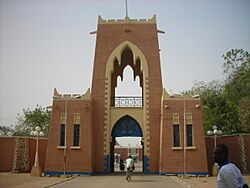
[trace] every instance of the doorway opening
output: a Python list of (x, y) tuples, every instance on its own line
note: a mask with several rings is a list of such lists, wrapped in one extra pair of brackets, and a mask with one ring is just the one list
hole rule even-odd
[[(135, 163), (135, 168), (134, 172), (142, 172), (143, 170), (142, 162), (143, 160), (143, 152), (142, 150), (143, 148), (141, 144), (141, 137), (117, 137), (115, 138), (114, 153), (114, 172), (123, 172), (122, 165), (125, 165), (125, 162), (128, 157), (128, 156), (132, 156), (133, 159)], [(126, 172), (126, 167), (125, 170)]]
[(125, 166), (125, 161), (128, 157), (130, 154), (133, 158), (135, 163), (135, 172), (143, 172), (143, 156), (144, 152), (142, 137), (143, 137), (141, 128), (140, 127), (137, 121), (131, 117), (127, 115), (118, 120), (112, 130), (111, 136), (112, 140), (110, 144), (110, 172), (121, 172), (120, 165), (122, 162)]

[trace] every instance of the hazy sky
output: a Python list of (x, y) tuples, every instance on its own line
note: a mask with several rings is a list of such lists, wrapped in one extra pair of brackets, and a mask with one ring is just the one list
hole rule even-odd
[[(17, 113), (22, 113), (22, 109), (34, 109), (37, 103), (44, 107), (51, 105), (53, 92), (53, 88), (57, 88), (60, 93), (85, 93), (91, 87), (92, 73), (96, 35), (88, 34), (97, 29), (97, 19), (99, 14), (105, 19), (120, 19), (125, 17), (125, 0), (0, 0), (0, 125), (8, 125), (15, 122)], [(209, 81), (223, 78), (222, 67), (223, 61), (220, 55), (233, 48), (240, 48), (250, 51), (250, 0), (128, 0), (129, 18), (150, 18), (156, 13), (158, 29), (165, 31), (165, 34), (159, 34), (159, 39), (163, 84), (167, 91), (177, 92), (189, 89), (193, 86), (193, 81)]]

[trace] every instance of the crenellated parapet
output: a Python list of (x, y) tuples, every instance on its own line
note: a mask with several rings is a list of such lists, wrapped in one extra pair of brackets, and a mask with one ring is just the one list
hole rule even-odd
[(102, 19), (102, 18), (99, 14), (98, 19), (98, 24), (126, 24), (130, 23), (135, 24), (156, 24), (156, 16), (155, 14), (152, 18), (148, 19), (131, 19), (128, 17), (123, 18), (125, 19), (107, 19), (109, 20)]
[(193, 96), (189, 95), (177, 94), (171, 94), (170, 96), (168, 92), (167, 92), (165, 88), (163, 88), (162, 99), (163, 100), (191, 100), (200, 101), (200, 99), (199, 95), (195, 95)]
[(75, 99), (90, 100), (91, 100), (91, 96), (90, 89), (87, 90), (85, 94), (59, 94), (56, 88), (54, 88), (53, 99), (65, 100), (66, 98), (66, 100), (73, 99), (71, 100)]

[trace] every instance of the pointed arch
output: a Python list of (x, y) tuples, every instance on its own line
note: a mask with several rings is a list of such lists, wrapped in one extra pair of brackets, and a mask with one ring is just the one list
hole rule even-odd
[[(133, 70), (136, 70), (134, 76), (134, 80), (138, 75), (140, 79), (140, 87), (142, 88), (141, 92), (142, 96), (142, 106), (136, 109), (137, 110), (133, 109), (134, 112), (140, 111), (142, 112), (135, 115), (137, 118), (141, 119), (140, 124), (143, 133), (144, 147), (144, 154), (148, 156), (149, 150), (148, 142), (149, 134), (149, 118), (142, 118), (148, 116), (149, 110), (149, 94), (148, 90), (149, 90), (148, 66), (148, 62), (145, 56), (138, 46), (129, 41), (124, 41), (112, 50), (108, 58), (106, 63), (105, 78), (105, 113), (104, 117), (105, 121), (104, 130), (103, 136), (107, 135), (111, 135), (113, 129), (111, 125), (115, 125), (113, 119), (116, 115), (118, 111), (123, 111), (123, 109), (119, 109), (115, 107), (115, 90), (117, 78), (117, 71), (121, 71), (122, 69), (115, 69), (116, 66), (121, 66), (122, 60), (122, 53), (127, 50), (131, 51), (132, 59), (131, 65), (133, 66)], [(106, 136), (105, 139), (105, 145), (108, 147), (104, 147), (104, 154), (109, 156), (110, 152), (110, 137)]]
[(111, 135), (113, 137), (142, 137), (142, 130), (139, 124), (135, 119), (130, 116), (126, 115), (127, 116), (124, 116), (117, 121), (112, 130)]
[(133, 63), (136, 67), (136, 65), (139, 59), (141, 63), (140, 68), (140, 69), (143, 73), (143, 74), (147, 79), (148, 75), (148, 64), (146, 58), (140, 49), (134, 44), (128, 41), (124, 41), (124, 42), (117, 46), (111, 53), (108, 59), (108, 61), (106, 67), (106, 77), (108, 77), (108, 75), (114, 71), (114, 62), (116, 62), (120, 65), (121, 64), (122, 54), (126, 49), (130, 49), (132, 53), (133, 57)]

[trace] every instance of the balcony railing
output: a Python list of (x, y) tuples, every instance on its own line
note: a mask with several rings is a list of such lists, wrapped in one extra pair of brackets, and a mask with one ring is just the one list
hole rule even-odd
[(143, 106), (143, 102), (142, 97), (132, 96), (127, 96), (129, 97), (125, 96), (121, 96), (119, 97), (112, 97), (111, 100), (111, 106), (118, 107), (141, 107)]

